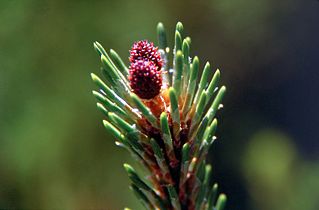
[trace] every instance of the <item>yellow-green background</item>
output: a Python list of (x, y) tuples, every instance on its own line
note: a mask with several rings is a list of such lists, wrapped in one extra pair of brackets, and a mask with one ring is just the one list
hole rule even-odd
[(90, 81), (89, 72), (99, 73), (99, 59), (92, 46), (93, 41), (99, 41), (108, 49), (113, 48), (127, 61), (129, 47), (134, 41), (142, 39), (156, 41), (155, 26), (161, 20), (166, 26), (171, 44), (174, 25), (181, 20), (184, 24), (186, 33), (192, 37), (192, 55), (198, 55), (203, 63), (208, 60), (222, 71), (222, 81), (228, 88), (224, 109), (219, 113), (220, 123), (217, 141), (208, 157), (214, 168), (214, 181), (219, 181), (222, 191), (229, 196), (228, 209), (255, 210), (319, 210), (319, 136), (318, 132), (319, 114), (318, 80), (319, 76), (319, 2), (315, 0), (209, 0), (160, 1), (150, 0), (137, 1), (129, 0), (104, 1), (64, 0), (0, 0), (0, 209), (123, 209), (126, 205), (136, 210), (143, 209), (128, 189), (129, 181), (121, 165), (125, 162), (133, 163), (127, 152), (114, 146), (114, 140), (104, 129), (101, 124), (102, 115), (96, 110), (91, 91), (94, 87)]

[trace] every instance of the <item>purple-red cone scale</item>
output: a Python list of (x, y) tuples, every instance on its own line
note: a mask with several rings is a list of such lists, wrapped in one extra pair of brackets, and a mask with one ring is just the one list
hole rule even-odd
[(155, 47), (153, 43), (146, 40), (140, 40), (142, 41), (135, 42), (132, 47), (130, 51), (130, 55), (129, 59), (131, 63), (135, 63), (137, 60), (141, 60), (150, 61), (154, 62), (154, 63), (157, 68), (157, 70), (161, 70), (163, 63), (163, 61), (157, 47)]
[(158, 71), (156, 66), (153, 62), (149, 61), (142, 60), (138, 60), (133, 63), (131, 63), (129, 71), (129, 77), (130, 85), (131, 87), (133, 92), (141, 98), (144, 99), (151, 99), (158, 95), (160, 92), (162, 84), (162, 80), (161, 71)]

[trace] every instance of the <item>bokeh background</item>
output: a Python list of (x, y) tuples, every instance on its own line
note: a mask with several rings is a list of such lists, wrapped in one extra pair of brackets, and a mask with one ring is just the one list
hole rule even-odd
[(172, 35), (177, 21), (182, 21), (187, 34), (192, 37), (192, 55), (198, 55), (202, 60), (201, 67), (206, 60), (222, 70), (222, 81), (229, 89), (224, 103), (225, 107), (219, 114), (220, 122), (217, 142), (210, 151), (209, 160), (213, 165), (214, 171), (213, 181), (217, 181), (229, 198), (227, 209), (254, 210), (319, 210), (319, 82), (319, 0), (198, 0), (164, 1), (144, 0), (140, 1), (124, 0), (109, 1), (59, 0), (0, 0), (0, 209), (123, 209), (126, 205), (136, 210), (143, 209), (128, 188), (129, 181), (122, 167), (123, 162), (134, 162), (128, 154), (114, 145), (114, 140), (104, 129), (101, 123), (102, 116), (96, 109), (91, 91), (94, 87), (90, 80), (89, 72), (99, 73), (99, 59), (92, 45), (93, 41), (100, 41), (107, 49), (113, 48), (124, 58), (128, 58), (128, 50), (134, 41), (142, 39), (156, 40), (155, 26), (161, 20), (168, 29), (170, 44), (174, 43)]

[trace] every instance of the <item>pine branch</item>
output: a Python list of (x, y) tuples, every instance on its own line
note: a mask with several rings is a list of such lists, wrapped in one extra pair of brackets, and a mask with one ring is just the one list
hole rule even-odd
[(130, 51), (130, 65), (126, 66), (120, 56), (112, 48), (108, 53), (98, 42), (94, 42), (94, 47), (100, 57), (102, 65), (101, 69), (105, 82), (92, 72), (91, 77), (99, 90), (91, 92), (98, 101), (97, 107), (104, 115), (103, 125), (116, 139), (116, 145), (123, 147), (131, 154), (134, 159), (147, 169), (149, 175), (147, 179), (140, 177), (133, 167), (127, 164), (123, 164), (132, 183), (130, 187), (145, 209), (158, 210), (223, 210), (227, 200), (224, 194), (218, 195), (218, 187), (217, 183), (210, 187), (212, 169), (211, 165), (205, 163), (209, 149), (216, 138), (215, 134), (217, 126), (216, 112), (223, 106), (221, 102), (225, 94), (226, 86), (218, 87), (221, 72), (217, 69), (212, 75), (210, 63), (206, 62), (203, 71), (199, 79), (200, 63), (197, 55), (191, 60), (190, 53), (191, 39), (185, 36), (185, 32), (182, 23), (178, 22), (175, 29), (175, 38), (174, 42), (172, 64), (169, 63), (170, 51), (167, 41), (166, 31), (162, 22), (157, 25), (158, 48), (152, 43), (145, 40), (134, 43)]

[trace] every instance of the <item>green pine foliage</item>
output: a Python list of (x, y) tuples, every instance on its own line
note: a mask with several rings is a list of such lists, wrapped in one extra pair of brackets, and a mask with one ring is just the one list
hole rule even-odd
[[(198, 56), (190, 57), (191, 39), (186, 37), (182, 23), (178, 22), (176, 26), (174, 47), (171, 51), (168, 45), (164, 24), (159, 23), (157, 27), (158, 43), (158, 50), (164, 62), (161, 71), (163, 82), (161, 93), (152, 99), (142, 99), (131, 90), (129, 78), (129, 68), (116, 52), (111, 49), (108, 53), (97, 41), (93, 44), (100, 57), (102, 65), (101, 69), (104, 81), (92, 73), (91, 77), (98, 89), (92, 93), (98, 101), (97, 107), (104, 115), (103, 125), (106, 129), (115, 136), (117, 145), (128, 150), (132, 157), (148, 171), (148, 177), (141, 177), (138, 172), (128, 164), (123, 164), (131, 181), (130, 188), (139, 200), (147, 210), (223, 210), (226, 202), (226, 195), (218, 193), (218, 186), (215, 182), (211, 187), (211, 179), (212, 168), (205, 160), (210, 147), (216, 138), (215, 134), (217, 127), (216, 113), (222, 106), (221, 102), (226, 90), (225, 86), (219, 87), (220, 73), (218, 68), (213, 74), (209, 62), (204, 65), (203, 72), (199, 78), (200, 62)], [(170, 52), (174, 56), (169, 56)], [(167, 59), (173, 57), (171, 61)]]

